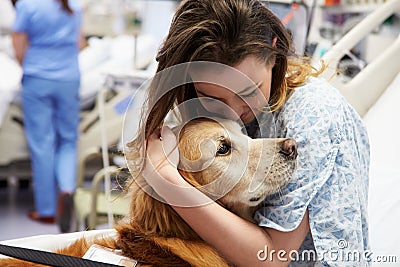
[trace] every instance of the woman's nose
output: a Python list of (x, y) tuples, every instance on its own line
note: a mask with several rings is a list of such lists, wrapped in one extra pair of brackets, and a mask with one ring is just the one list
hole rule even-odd
[(230, 118), (231, 119), (237, 120), (239, 116), (239, 119), (246, 109), (245, 107), (247, 106), (245, 102), (238, 96), (235, 96), (235, 97), (231, 99), (226, 103), (230, 108), (232, 112), (234, 112)]

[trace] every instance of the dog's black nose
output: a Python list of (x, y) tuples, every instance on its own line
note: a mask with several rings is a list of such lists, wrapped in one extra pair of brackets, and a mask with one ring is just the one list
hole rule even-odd
[(288, 157), (290, 159), (296, 159), (297, 155), (297, 148), (296, 143), (294, 139), (288, 138), (281, 143), (280, 152), (281, 153)]

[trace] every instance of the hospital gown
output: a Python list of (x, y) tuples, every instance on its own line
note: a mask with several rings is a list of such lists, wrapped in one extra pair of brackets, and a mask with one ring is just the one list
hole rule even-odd
[(298, 253), (288, 252), (285, 257), (298, 258), (298, 262), (292, 262), (291, 266), (310, 266), (314, 264), (307, 261), (313, 251), (318, 256), (310, 258), (317, 259), (319, 265), (330, 266), (366, 266), (372, 256), (369, 252), (367, 213), (369, 158), (369, 145), (367, 133), (362, 121), (356, 112), (345, 100), (338, 91), (322, 79), (310, 78), (306, 84), (296, 89), (282, 108), (274, 113), (264, 113), (259, 120), (262, 137), (290, 137), (296, 140), (298, 147), (298, 169), (287, 186), (278, 193), (266, 198), (263, 207), (256, 212), (255, 218), (260, 226), (272, 228), (285, 232), (295, 230), (300, 223), (307, 208), (309, 212), (310, 232)]

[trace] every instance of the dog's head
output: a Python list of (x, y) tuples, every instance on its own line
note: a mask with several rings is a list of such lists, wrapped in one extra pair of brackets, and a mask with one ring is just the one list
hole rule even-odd
[(296, 142), (292, 139), (252, 139), (242, 133), (241, 128), (236, 122), (228, 120), (215, 120), (202, 118), (190, 121), (182, 128), (179, 134), (180, 168), (181, 174), (192, 184), (208, 195), (220, 201), (224, 205), (229, 208), (235, 205), (240, 205), (246, 207), (258, 206), (267, 195), (278, 192), (289, 180), (296, 168)]

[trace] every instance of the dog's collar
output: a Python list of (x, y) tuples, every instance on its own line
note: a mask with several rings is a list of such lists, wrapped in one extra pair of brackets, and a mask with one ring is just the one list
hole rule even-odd
[(121, 264), (121, 263), (126, 265), (116, 265), (111, 263), (107, 263), (95, 261), (89, 259), (81, 258), (60, 254), (50, 252), (18, 247), (0, 244), (0, 254), (7, 256), (25, 261), (51, 266), (62, 267), (78, 266), (87, 267), (115, 267), (122, 266), (135, 267), (139, 267), (145, 264), (145, 263), (126, 258), (127, 260), (122, 262), (120, 261), (117, 263)]

